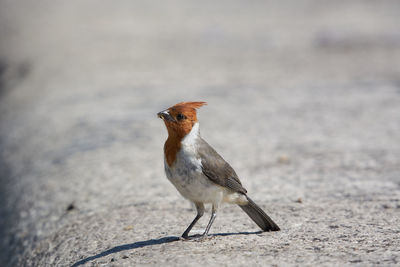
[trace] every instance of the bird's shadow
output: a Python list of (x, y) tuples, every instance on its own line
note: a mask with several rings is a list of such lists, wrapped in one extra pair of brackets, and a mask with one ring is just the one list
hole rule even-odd
[[(144, 241), (140, 241), (128, 244), (113, 247), (113, 248), (104, 251), (96, 255), (85, 258), (73, 264), (71, 267), (75, 267), (86, 263), (93, 260), (100, 258), (119, 252), (123, 251), (136, 249), (149, 246), (158, 245), (166, 243), (169, 243), (182, 240), (178, 237), (174, 236), (169, 236), (156, 239), (152, 239)], [(216, 236), (244, 235), (259, 234), (263, 231), (258, 231), (254, 232), (245, 232), (223, 233), (219, 233), (210, 235), (211, 237)]]

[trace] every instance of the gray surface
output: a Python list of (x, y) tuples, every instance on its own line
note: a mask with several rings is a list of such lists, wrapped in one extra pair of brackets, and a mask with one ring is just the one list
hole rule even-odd
[[(135, 264), (202, 265), (397, 265), (400, 260), (400, 7), (399, 1), (248, 1), (141, 1), (2, 1), (0, 5), (0, 164), (1, 179), (0, 196), (1, 234), (0, 261), (3, 266), (67, 266), (83, 264), (87, 266), (131, 266)], [(202, 135), (235, 169), (252, 198), (279, 224), (283, 231), (275, 233), (253, 233), (259, 229), (238, 207), (224, 206), (210, 231), (217, 236), (204, 242), (168, 242), (182, 233), (196, 213), (166, 180), (163, 172), (162, 147), (167, 133), (155, 113), (181, 100), (201, 100), (210, 103), (199, 112)], [(209, 220), (206, 215), (194, 230), (199, 233)], [(65, 211), (72, 202), (76, 209)]]

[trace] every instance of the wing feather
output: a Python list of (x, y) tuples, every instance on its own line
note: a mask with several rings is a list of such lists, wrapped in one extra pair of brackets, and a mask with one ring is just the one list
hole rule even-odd
[(205, 141), (201, 138), (199, 146), (199, 153), (201, 158), (202, 168), (203, 173), (207, 177), (213, 182), (219, 185), (229, 189), (235, 192), (246, 194), (247, 190), (243, 187), (237, 175), (234, 170), (214, 149)]

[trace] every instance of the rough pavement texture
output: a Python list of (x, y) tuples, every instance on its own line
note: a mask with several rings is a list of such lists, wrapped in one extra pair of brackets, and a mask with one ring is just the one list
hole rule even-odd
[[(400, 260), (400, 5), (398, 1), (324, 1), (318, 0), (264, 1), (13, 1), (1, 0), (0, 5), (0, 170), (1, 174), (0, 201), (0, 262), (5, 266), (128, 266), (143, 264), (195, 265), (398, 265)], [(176, 240), (194, 217), (195, 212), (166, 179), (163, 170), (162, 146), (167, 133), (155, 113), (181, 100), (203, 100), (210, 104), (199, 111), (203, 137), (218, 150), (235, 169), (251, 196), (282, 228), (281, 232), (259, 233), (257, 226), (236, 206), (223, 206), (211, 230), (212, 238), (203, 242), (185, 242)], [(208, 213), (194, 229), (194, 233), (201, 233), (208, 221)]]

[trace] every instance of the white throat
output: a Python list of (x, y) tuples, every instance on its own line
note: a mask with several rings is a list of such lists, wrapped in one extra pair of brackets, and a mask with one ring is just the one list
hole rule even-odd
[(200, 135), (199, 124), (197, 121), (193, 126), (190, 132), (182, 139), (181, 144), (184, 146), (192, 146), (196, 144), (198, 139)]

